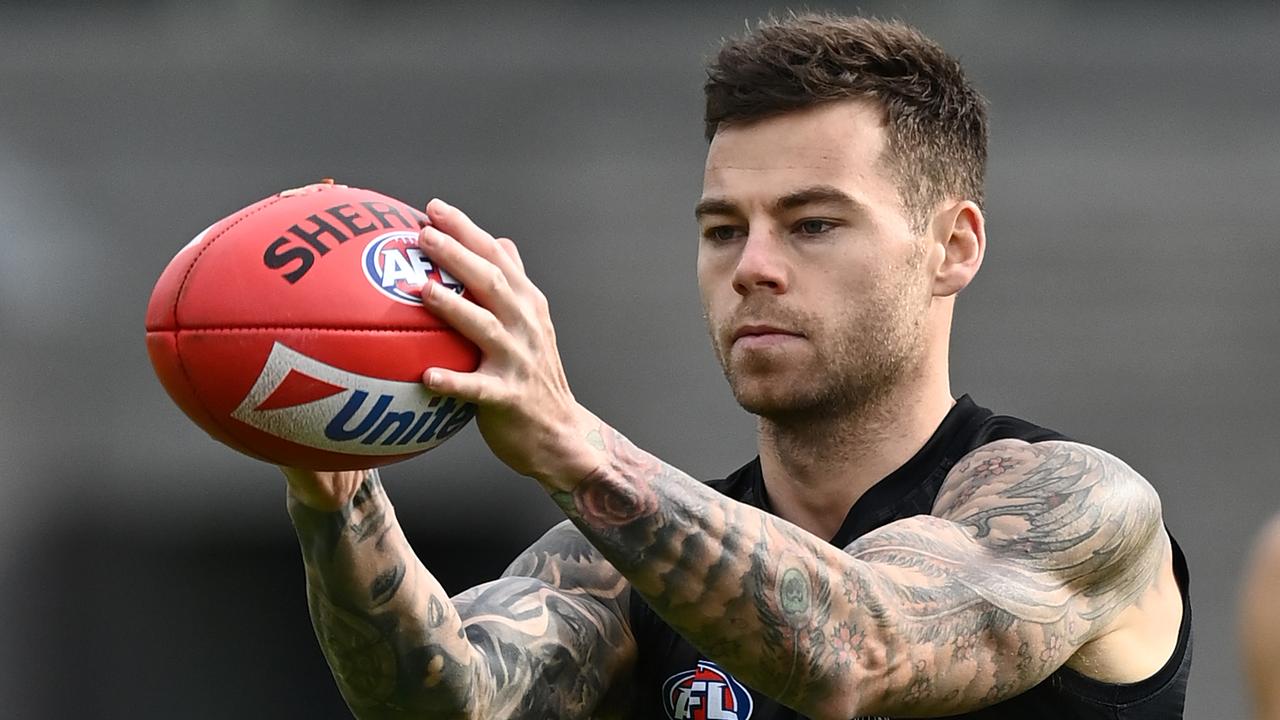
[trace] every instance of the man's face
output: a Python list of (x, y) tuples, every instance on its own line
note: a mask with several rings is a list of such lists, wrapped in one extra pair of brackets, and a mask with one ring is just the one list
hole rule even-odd
[(916, 369), (925, 349), (924, 323), (931, 298), (926, 240), (912, 231), (890, 171), (881, 159), (887, 142), (880, 111), (868, 103), (846, 100), (719, 130), (711, 144), (705, 167), (703, 198), (697, 207), (700, 235), (697, 269), (701, 296), (715, 350), (738, 402), (750, 412), (779, 420), (858, 409)]

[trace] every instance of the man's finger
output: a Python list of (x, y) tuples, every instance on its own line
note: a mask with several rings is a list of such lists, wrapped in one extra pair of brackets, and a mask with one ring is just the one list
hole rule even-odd
[[(419, 247), (430, 260), (439, 265), (460, 282), (479, 305), (489, 309), (496, 316), (501, 319), (518, 317), (520, 303), (513, 293), (507, 275), (494, 264), (465, 246), (455, 238), (432, 226), (426, 226), (419, 233)], [(506, 257), (505, 251), (498, 251)]]
[(510, 238), (500, 237), (495, 239), (499, 245), (507, 254), (511, 259), (522, 275), (527, 275), (516, 245)]
[(500, 401), (503, 384), (494, 377), (476, 372), (460, 372), (437, 367), (427, 369), (423, 375), (423, 383), (433, 393), (479, 404), (492, 404)]
[(445, 286), (430, 281), (422, 290), (423, 305), (430, 312), (479, 347), (486, 357), (506, 357), (510, 349), (511, 336), (499, 319), (488, 309), (459, 295)]
[(492, 263), (509, 277), (520, 272), (519, 268), (491, 234), (478, 226), (462, 211), (437, 198), (428, 203), (426, 210), (431, 223), (446, 234), (451, 236), (468, 249)]

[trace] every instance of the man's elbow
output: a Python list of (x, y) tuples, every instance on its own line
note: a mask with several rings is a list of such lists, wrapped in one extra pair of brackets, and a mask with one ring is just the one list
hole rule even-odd
[[(825, 682), (805, 693), (805, 697), (798, 702), (804, 706), (794, 708), (814, 720), (848, 720), (855, 717), (882, 715), (880, 709), (887, 706), (894, 677), (910, 676), (911, 668), (899, 667), (889, 662), (890, 653), (886, 645), (869, 637), (864, 639), (857, 657), (851, 665), (845, 665), (832, 670)], [(899, 652), (896, 657), (906, 657), (905, 652)]]

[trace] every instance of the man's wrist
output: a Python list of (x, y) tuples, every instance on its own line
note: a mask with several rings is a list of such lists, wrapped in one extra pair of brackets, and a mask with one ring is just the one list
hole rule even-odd
[(609, 428), (597, 417), (579, 405), (573, 419), (564, 426), (549, 443), (549, 456), (555, 459), (553, 463), (533, 475), (548, 492), (571, 492), (586, 478), (595, 472), (608, 461), (608, 452), (604, 437)]
[(349, 509), (356, 493), (374, 475), (374, 471), (344, 471), (323, 473), (324, 479), (319, 472), (279, 466), (286, 479), (288, 504), (291, 509), (296, 505), (318, 513), (333, 513)]
[(317, 513), (333, 513), (341, 511), (347, 504), (340, 505), (330, 500), (309, 494), (299, 489), (291, 483), (286, 483), (288, 507), (291, 513), (296, 509)]

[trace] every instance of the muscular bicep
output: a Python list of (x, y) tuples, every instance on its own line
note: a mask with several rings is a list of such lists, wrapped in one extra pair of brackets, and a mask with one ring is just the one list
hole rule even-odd
[(853, 637), (886, 668), (878, 677), (884, 712), (956, 712), (987, 705), (1028, 690), (1066, 662), (1082, 645), (1098, 635), (1152, 583), (1165, 549), (1158, 501), (1147, 483), (1116, 459), (1086, 446), (1063, 442), (1033, 444), (1005, 440), (981, 448), (957, 464), (940, 493), (934, 514), (895, 522), (863, 537), (845, 549), (857, 561), (846, 593), (872, 612), (875, 627)]
[(463, 630), (471, 644), (485, 657), (493, 676), (495, 717), (610, 717), (619, 715), (617, 706), (628, 690), (626, 683), (635, 655), (635, 644), (627, 623), (626, 601), (629, 587), (620, 574), (567, 522), (551, 530), (513, 562), (500, 579), (465, 591), (453, 599), (463, 620)]

